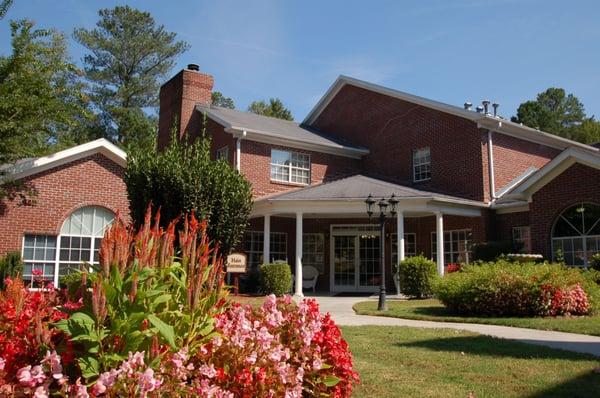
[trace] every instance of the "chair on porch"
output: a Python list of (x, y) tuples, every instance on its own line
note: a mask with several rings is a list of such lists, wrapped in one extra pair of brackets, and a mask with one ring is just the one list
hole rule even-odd
[(312, 288), (313, 293), (315, 292), (317, 281), (319, 275), (319, 271), (315, 267), (311, 266), (302, 266), (302, 275), (303, 279), (302, 284), (303, 289), (307, 289)]

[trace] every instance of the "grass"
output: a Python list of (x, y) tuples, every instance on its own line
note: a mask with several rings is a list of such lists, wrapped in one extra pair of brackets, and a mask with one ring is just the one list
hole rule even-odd
[(266, 296), (262, 295), (242, 295), (244, 294), (236, 295), (232, 294), (227, 297), (232, 301), (242, 304), (248, 304), (254, 307), (260, 307), (264, 303)]
[(451, 313), (437, 300), (431, 299), (427, 300), (388, 301), (389, 311), (383, 312), (377, 311), (377, 303), (373, 301), (360, 302), (354, 305), (355, 312), (360, 315), (374, 315), (419, 320), (472, 323), (500, 325), (545, 330), (551, 330), (600, 336), (600, 315), (581, 317), (553, 317), (513, 318), (475, 317), (458, 316)]
[(553, 397), (597, 397), (600, 390), (600, 374), (594, 371), (600, 364), (598, 360), (590, 356), (483, 336), (471, 333), (446, 329), (422, 329), (403, 327), (362, 326), (358, 327), (341, 327), (354, 357), (354, 364), (361, 377), (361, 385), (357, 386), (352, 397), (467, 397), (472, 393), (474, 397), (526, 397), (530, 398)]

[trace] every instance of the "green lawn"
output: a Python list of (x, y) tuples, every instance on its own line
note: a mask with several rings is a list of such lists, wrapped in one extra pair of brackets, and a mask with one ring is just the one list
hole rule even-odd
[(358, 327), (341, 327), (354, 357), (355, 369), (360, 373), (361, 383), (355, 390), (354, 397), (466, 397), (472, 392), (474, 397), (526, 397), (530, 398), (553, 397), (598, 397), (600, 389), (600, 374), (593, 370), (600, 365), (599, 360), (589, 356), (498, 339), (466, 332), (444, 329), (423, 329), (400, 327), (362, 326)]
[(600, 336), (600, 315), (584, 317), (510, 318), (472, 317), (465, 317), (453, 315), (436, 299), (424, 300), (388, 301), (389, 312), (377, 312), (377, 301), (368, 301), (357, 303), (353, 307), (357, 314), (364, 315), (372, 315), (393, 317), (409, 319), (452, 322), (477, 323), (521, 327), (526, 328), (578, 333)]

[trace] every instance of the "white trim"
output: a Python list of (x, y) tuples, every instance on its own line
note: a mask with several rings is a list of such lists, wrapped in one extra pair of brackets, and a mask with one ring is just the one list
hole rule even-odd
[(296, 236), (295, 259), (295, 289), (294, 296), (298, 298), (303, 298), (303, 276), (302, 261), (303, 239), (303, 215), (301, 211), (296, 211)]
[(64, 150), (50, 155), (16, 163), (17, 164), (5, 166), (2, 171), (6, 172), (7, 176), (4, 178), (19, 179), (33, 175), (98, 153), (102, 154), (122, 167), (126, 167), (126, 153), (115, 145), (103, 138), (96, 140)]
[(495, 186), (494, 160), (493, 153), (493, 149), (492, 130), (488, 130), (487, 136), (488, 156), (488, 163), (489, 185), (490, 197), (492, 201), (497, 198)]
[(526, 202), (516, 202), (516, 203), (508, 205), (495, 205), (491, 208), (496, 210), (496, 214), (506, 214), (522, 212), (527, 212), (531, 209), (529, 209), (529, 204)]
[(529, 141), (560, 149), (565, 149), (569, 147), (578, 147), (599, 154), (600, 149), (538, 130), (527, 127), (510, 121), (464, 109), (464, 108), (451, 105), (364, 81), (346, 76), (340, 75), (309, 113), (304, 120), (303, 124), (312, 125), (321, 113), (345, 85), (350, 85), (436, 110), (470, 120), (477, 123), (478, 128), (492, 129), (495, 131)]
[(578, 163), (600, 170), (600, 156), (582, 150), (577, 148), (571, 147), (564, 151), (526, 179), (511, 192), (505, 195), (507, 198), (511, 198), (525, 200), (531, 200), (532, 195), (563, 172), (576, 163)]

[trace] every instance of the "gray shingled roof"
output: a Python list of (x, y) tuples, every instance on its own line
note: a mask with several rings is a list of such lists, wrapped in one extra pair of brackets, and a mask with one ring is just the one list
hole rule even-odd
[(324, 146), (333, 148), (351, 150), (365, 154), (368, 153), (368, 149), (362, 147), (358, 147), (336, 137), (329, 136), (318, 131), (308, 126), (302, 125), (296, 122), (279, 119), (231, 109), (213, 106), (207, 107), (198, 105), (197, 109), (212, 119), (228, 128), (251, 131), (257, 133), (268, 136)]
[(358, 174), (338, 180), (285, 193), (273, 196), (266, 200), (271, 201), (300, 200), (314, 201), (317, 200), (364, 200), (370, 193), (375, 198), (388, 197), (393, 194), (400, 199), (407, 199), (411, 198), (420, 199), (433, 199), (457, 202), (467, 202), (476, 205), (482, 205), (482, 203), (466, 199), (417, 189)]

